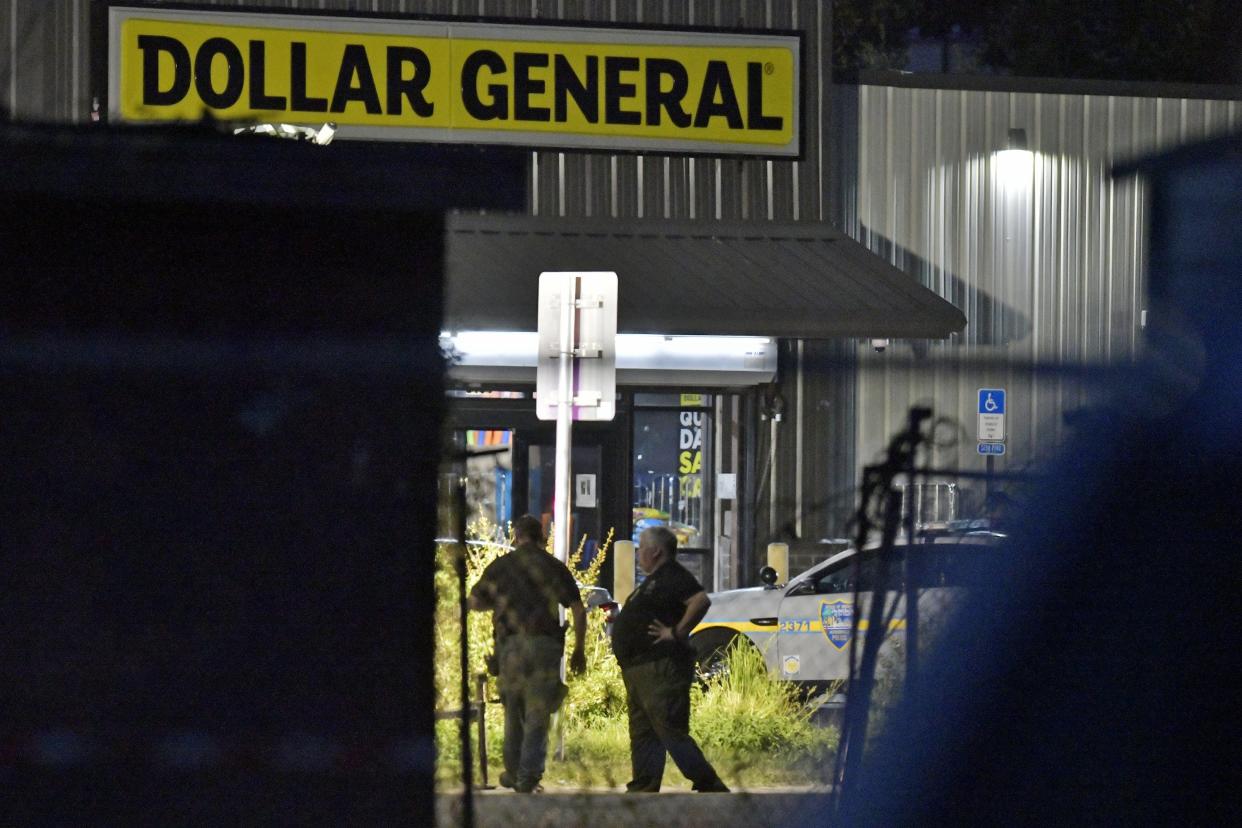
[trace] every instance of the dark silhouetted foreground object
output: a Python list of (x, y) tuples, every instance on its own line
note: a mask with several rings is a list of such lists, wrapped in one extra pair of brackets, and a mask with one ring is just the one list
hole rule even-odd
[(442, 370), (438, 347), (442, 287), (443, 209), (466, 198), (479, 206), (517, 208), (522, 192), (520, 158), (465, 150), (338, 144), (326, 147), (192, 130), (62, 130), (9, 127), (0, 132), (0, 246), (6, 298), (0, 307), (0, 538), (5, 571), (0, 583), (0, 782), (12, 824), (408, 823), (432, 809), (432, 585)]
[(1242, 305), (1242, 141), (1233, 139), (1191, 148), (1140, 166), (1151, 185), (1151, 298), (1145, 383), (1117, 391), (1112, 416), (1091, 418), (1051, 472), (1056, 483), (1031, 502), (1015, 537), (1015, 557), (996, 560), (957, 618), (942, 633), (937, 654), (925, 667), (920, 692), (897, 708), (863, 770), (858, 795), (845, 802), (838, 824), (1224, 824), (1235, 821), (1237, 746), (1235, 733), (1239, 518), (1242, 508)]

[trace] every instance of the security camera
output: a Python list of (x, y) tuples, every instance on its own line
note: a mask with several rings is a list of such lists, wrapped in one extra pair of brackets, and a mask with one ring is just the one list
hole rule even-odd
[(337, 130), (337, 124), (334, 122), (327, 122), (316, 132), (313, 139), (316, 144), (322, 146), (328, 145), (332, 140)]
[(871, 340), (871, 345), (876, 352), (880, 353), (885, 351), (889, 344), (890, 340), (886, 338), (876, 338)]

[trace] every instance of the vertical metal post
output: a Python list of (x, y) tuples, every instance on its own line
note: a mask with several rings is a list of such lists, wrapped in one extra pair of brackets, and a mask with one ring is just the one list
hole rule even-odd
[(769, 522), (769, 537), (776, 537), (779, 523), (777, 508), (777, 446), (778, 432), (776, 416), (772, 413), (769, 417), (769, 426), (770, 430), (768, 475), (769, 481), (769, 502), (768, 506)]
[(481, 788), (486, 789), (490, 788), (488, 776), (488, 757), (486, 727), (486, 673), (479, 673), (476, 678), (478, 722), (479, 757), (481, 772)]
[(463, 787), (462, 826), (473, 828), (474, 822), (472, 755), (469, 730), (470, 723), (468, 606), (466, 589), (468, 548), (467, 543), (466, 512), (467, 506), (465, 469), (457, 479), (454, 494), (456, 533), (458, 541), (458, 552), (455, 563), (459, 591), (460, 651), (460, 729)]
[(756, 555), (754, 547), (757, 533), (756, 513), (759, 505), (758, 454), (758, 405), (757, 392), (751, 390), (742, 396), (738, 420), (744, 430), (739, 441), (738, 496), (735, 509), (737, 522), (735, 577), (743, 583), (752, 583)]
[(803, 538), (804, 473), (803, 469), (804, 447), (804, 354), (804, 340), (797, 341), (797, 372), (796, 377), (795, 436), (794, 469), (795, 485), (794, 502), (795, 506), (794, 521), (794, 533), (797, 538)]
[(561, 301), (560, 349), (558, 369), (558, 399), (556, 429), (556, 442), (554, 496), (554, 554), (563, 563), (568, 561), (569, 534), (569, 520), (570, 464), (572, 451), (573, 375), (577, 281), (576, 277), (573, 284), (562, 293)]
[(906, 471), (908, 490), (906, 524), (907, 539), (904, 558), (906, 671), (905, 690), (906, 695), (915, 692), (919, 669), (919, 614), (918, 599), (922, 568), (921, 549), (916, 547), (917, 523), (919, 500), (916, 496), (916, 463), (917, 452), (913, 447), (917, 442), (917, 433), (920, 423), (912, 414), (910, 424), (912, 445)]
[(612, 555), (614, 572), (613, 581), (613, 592), (614, 600), (625, 601), (631, 594), (635, 587), (635, 546), (632, 540), (627, 539), (616, 541), (613, 545)]
[[(858, 784), (858, 777), (866, 744), (871, 698), (879, 649), (885, 636), (884, 623), (890, 573), (889, 564), (900, 524), (901, 494), (892, 487), (892, 477), (885, 477), (883, 481), (885, 488), (881, 540), (875, 564), (875, 583), (885, 588), (872, 592), (868, 608), (867, 631), (860, 648), (858, 642), (859, 617), (855, 617), (850, 653), (851, 673), (841, 739), (843, 762), (839, 755), (837, 772), (834, 781), (837, 785), (838, 807), (853, 796)], [(872, 474), (875, 467), (868, 467), (864, 472), (864, 478)], [(860, 529), (859, 541), (866, 535)], [(855, 655), (860, 649), (861, 653), (857, 661)]]
[(916, 546), (917, 520), (921, 498), (916, 497), (918, 491), (916, 487), (918, 447), (923, 443), (920, 428), (923, 420), (931, 417), (931, 410), (914, 407), (909, 411), (908, 439), (909, 443), (905, 472), (908, 483), (907, 544), (904, 564), (906, 640), (906, 672), (905, 689), (907, 694), (916, 692), (919, 675), (919, 614), (918, 599), (924, 563), (920, 544)]
[[(573, 372), (577, 334), (575, 322), (580, 281), (577, 276), (562, 290), (558, 375), (558, 403), (557, 407), (554, 505), (554, 555), (565, 565), (568, 561), (570, 538), (570, 512), (573, 403), (574, 399)], [(555, 756), (559, 760), (564, 761), (564, 720), (559, 709), (556, 714), (557, 744)], [(560, 679), (563, 684), (566, 678), (566, 664), (562, 653), (560, 668)], [(565, 625), (565, 614), (563, 606), (559, 611), (561, 627)]]

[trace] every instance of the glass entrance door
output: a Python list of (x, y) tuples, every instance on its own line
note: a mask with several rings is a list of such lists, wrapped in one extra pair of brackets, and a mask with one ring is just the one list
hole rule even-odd
[[(604, 487), (615, 483), (604, 479), (601, 445), (587, 443), (573, 446), (571, 461), (571, 482), (573, 491), (570, 503), (570, 555), (583, 545), (582, 566), (588, 565), (606, 532), (602, 519)], [(541, 519), (547, 532), (551, 529), (555, 483), (555, 444), (550, 442), (530, 443), (526, 448), (527, 465), (525, 510)]]

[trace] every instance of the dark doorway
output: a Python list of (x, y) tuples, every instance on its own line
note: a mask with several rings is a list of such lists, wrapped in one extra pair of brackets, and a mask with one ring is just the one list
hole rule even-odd
[[(583, 543), (582, 567), (586, 567), (611, 530), (614, 540), (629, 538), (631, 532), (629, 494), (631, 470), (630, 447), (631, 409), (619, 401), (616, 420), (574, 424), (571, 476), (574, 492), (571, 504), (571, 554)], [(464, 436), (470, 430), (505, 430), (509, 435), (511, 467), (508, 514), (514, 517), (528, 512), (542, 519), (547, 530), (551, 523), (555, 470), (555, 423), (536, 418), (534, 402), (528, 393), (520, 398), (457, 395), (450, 400), (449, 422), (454, 431)], [(612, 559), (607, 557), (600, 574), (600, 584), (612, 589)], [(487, 504), (492, 513), (507, 513), (499, 501)], [(493, 496), (502, 496), (497, 486)]]
[[(603, 444), (597, 438), (589, 441), (579, 441), (573, 446), (571, 463), (570, 542), (571, 555), (580, 545), (584, 548), (581, 560), (583, 566), (588, 565), (609, 527), (603, 524), (603, 490), (615, 487), (619, 481), (605, 479), (602, 466)], [(555, 440), (542, 433), (520, 435), (515, 444), (515, 478), (521, 476), (524, 498), (515, 500), (522, 511), (538, 516), (548, 532), (551, 526), (555, 485)], [(597, 434), (587, 437), (598, 438)]]

